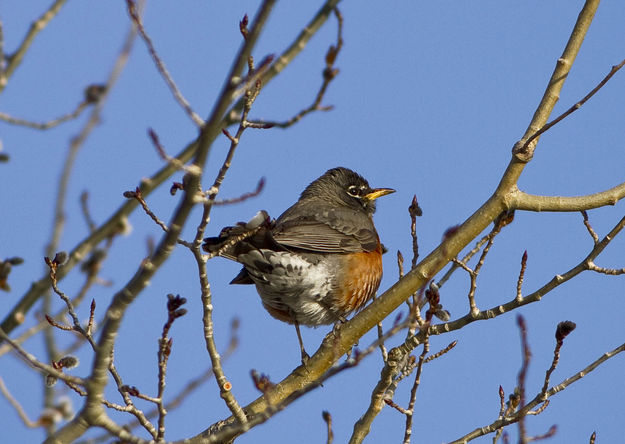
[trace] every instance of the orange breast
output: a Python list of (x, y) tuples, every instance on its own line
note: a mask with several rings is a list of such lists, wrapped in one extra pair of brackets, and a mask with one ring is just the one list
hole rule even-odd
[(366, 303), (376, 292), (380, 284), (382, 276), (382, 251), (380, 245), (377, 249), (371, 252), (365, 252), (349, 254), (347, 260), (347, 266), (343, 275), (339, 281), (342, 291), (337, 297), (335, 303), (337, 308), (346, 315), (353, 311), (361, 309)]

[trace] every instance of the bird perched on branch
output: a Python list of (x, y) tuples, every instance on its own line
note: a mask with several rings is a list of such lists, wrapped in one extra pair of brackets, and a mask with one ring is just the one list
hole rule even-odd
[(230, 284), (254, 284), (267, 311), (275, 318), (295, 325), (304, 363), (307, 358), (300, 332), (299, 325), (316, 326), (344, 321), (349, 314), (362, 308), (378, 289), (382, 275), (382, 247), (372, 219), (376, 199), (396, 191), (389, 188), (371, 188), (366, 180), (354, 171), (341, 167), (329, 170), (309, 185), (303, 192), (298, 201), (273, 222), (264, 210), (259, 212), (251, 221), (224, 228), (218, 237), (205, 238), (203, 246), (205, 251), (236, 261), (244, 266)]

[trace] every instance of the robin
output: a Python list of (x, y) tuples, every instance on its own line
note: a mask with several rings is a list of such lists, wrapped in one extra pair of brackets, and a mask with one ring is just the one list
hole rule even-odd
[(376, 198), (395, 192), (389, 188), (371, 188), (366, 180), (354, 171), (341, 167), (329, 170), (306, 188), (297, 202), (273, 222), (264, 211), (259, 212), (251, 221), (224, 228), (218, 237), (206, 238), (203, 245), (205, 251), (244, 264), (241, 271), (230, 284), (254, 284), (266, 309), (274, 318), (295, 325), (304, 363), (308, 357), (304, 348), (299, 325), (316, 326), (344, 321), (349, 314), (362, 308), (378, 289), (382, 275), (382, 247), (372, 219)]

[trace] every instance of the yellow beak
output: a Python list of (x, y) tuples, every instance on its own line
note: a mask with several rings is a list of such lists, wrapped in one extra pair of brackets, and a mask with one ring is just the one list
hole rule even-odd
[(364, 196), (366, 199), (372, 201), (382, 196), (390, 194), (395, 192), (395, 190), (394, 189), (386, 188), (376, 188), (378, 189), (374, 189), (369, 193)]

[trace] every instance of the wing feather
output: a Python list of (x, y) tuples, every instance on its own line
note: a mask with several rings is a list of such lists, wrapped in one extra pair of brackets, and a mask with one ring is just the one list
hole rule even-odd
[(322, 211), (309, 216), (296, 217), (278, 221), (273, 231), (273, 237), (276, 242), (287, 247), (296, 248), (317, 252), (332, 253), (343, 253), (369, 251), (376, 250), (378, 243), (378, 236), (371, 220), (354, 211), (347, 209), (331, 209)]

